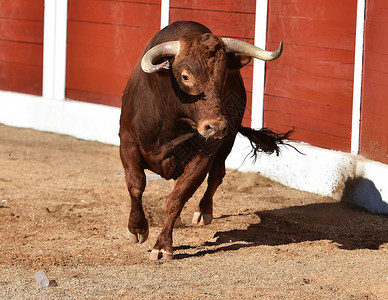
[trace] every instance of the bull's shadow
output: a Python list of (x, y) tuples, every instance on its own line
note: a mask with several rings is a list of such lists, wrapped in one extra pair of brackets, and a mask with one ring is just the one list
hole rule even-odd
[[(207, 242), (202, 246), (214, 246), (210, 249), (201, 250), (194, 254), (177, 254), (173, 256), (177, 259), (181, 259), (193, 256), (201, 256), (222, 251), (232, 251), (247, 247), (252, 247), (260, 245), (267, 245), (272, 246), (283, 245), (294, 243), (323, 240), (329, 240), (337, 244), (339, 248), (348, 250), (363, 249), (379, 249), (380, 245), (388, 242), (388, 216), (380, 215), (373, 215), (365, 211), (350, 205), (343, 202), (336, 203), (322, 203), (291, 207), (273, 210), (259, 211), (254, 213), (260, 217), (260, 222), (254, 224), (250, 224), (246, 230), (237, 230), (219, 231), (215, 233), (216, 242)], [(175, 249), (180, 249), (191, 248), (190, 246), (179, 246)], [(219, 219), (232, 217), (231, 216), (221, 216)], [(217, 222), (216, 218), (213, 222)]]

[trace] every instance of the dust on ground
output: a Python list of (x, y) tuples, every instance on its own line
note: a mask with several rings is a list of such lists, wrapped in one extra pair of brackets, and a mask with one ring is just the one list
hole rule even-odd
[[(151, 226), (149, 239), (142, 245), (129, 243), (126, 227), (129, 203), (117, 147), (98, 143), (78, 140), (70, 137), (0, 125), (0, 299), (64, 299), (68, 298), (151, 299), (161, 298), (186, 299), (388, 299), (388, 216), (374, 215), (329, 198), (290, 189), (254, 173), (243, 173), (230, 169), (215, 196), (213, 224), (203, 227), (191, 224), (192, 214), (205, 189), (203, 185), (186, 205), (174, 231), (174, 260), (154, 262), (148, 260), (149, 253), (161, 229), (164, 200), (173, 187), (173, 182), (158, 179), (148, 181), (143, 203)], [(40, 288), (33, 276), (39, 270), (44, 270), (50, 280), (50, 287)]]

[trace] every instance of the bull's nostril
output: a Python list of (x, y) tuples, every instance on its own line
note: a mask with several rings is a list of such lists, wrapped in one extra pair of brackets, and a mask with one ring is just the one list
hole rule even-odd
[(206, 138), (213, 138), (220, 139), (224, 137), (226, 135), (227, 131), (227, 122), (222, 119), (206, 119), (198, 122), (198, 124), (197, 129), (200, 134)]

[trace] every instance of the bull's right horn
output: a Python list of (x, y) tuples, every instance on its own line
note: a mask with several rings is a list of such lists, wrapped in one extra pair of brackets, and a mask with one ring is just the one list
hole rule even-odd
[(223, 42), (225, 43), (227, 52), (236, 52), (240, 53), (259, 59), (266, 61), (276, 60), (282, 54), (283, 48), (283, 43), (281, 42), (277, 50), (273, 51), (268, 51), (264, 50), (246, 42), (231, 38), (222, 38)]
[(179, 53), (180, 47), (180, 41), (172, 41), (159, 44), (150, 49), (143, 57), (141, 61), (141, 67), (144, 72), (149, 73), (153, 73), (158, 71), (162, 69), (169, 69), (169, 61), (167, 60), (159, 64), (155, 65), (154, 66), (153, 62), (162, 57), (175, 56)]

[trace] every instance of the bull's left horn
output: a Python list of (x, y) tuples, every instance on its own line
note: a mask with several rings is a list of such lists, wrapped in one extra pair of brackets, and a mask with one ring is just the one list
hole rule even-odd
[(236, 39), (228, 38), (222, 38), (222, 39), (226, 46), (226, 51), (229, 52), (235, 52), (245, 54), (245, 55), (260, 59), (260, 60), (269, 61), (277, 59), (282, 53), (283, 49), (283, 42), (280, 43), (279, 48), (275, 51), (267, 51), (257, 47), (251, 44)]
[(165, 61), (162, 63), (155, 65), (154, 66), (153, 62), (162, 57), (175, 56), (179, 53), (180, 47), (180, 41), (169, 41), (171, 42), (166, 42), (155, 46), (149, 50), (143, 57), (141, 61), (141, 67), (144, 72), (149, 73), (153, 73), (158, 71), (161, 69), (169, 69), (169, 62)]

